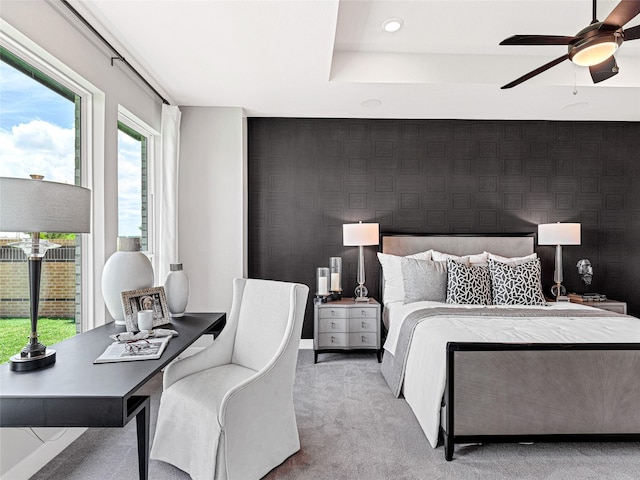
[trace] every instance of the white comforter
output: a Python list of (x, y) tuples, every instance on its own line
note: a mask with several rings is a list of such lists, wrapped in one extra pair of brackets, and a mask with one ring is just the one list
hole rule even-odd
[[(622, 316), (610, 317), (570, 317), (500, 318), (464, 316), (464, 306), (451, 304), (452, 316), (428, 318), (417, 325), (412, 340), (406, 366), (403, 391), (406, 400), (412, 409), (430, 444), (435, 448), (437, 443), (440, 423), (440, 406), (446, 382), (445, 361), (446, 343), (452, 341), (484, 342), (575, 343), (640, 342), (640, 320), (633, 317)], [(401, 306), (394, 311), (392, 305), (388, 337), (383, 348), (394, 353), (402, 318), (414, 311), (424, 307), (445, 306), (437, 302), (419, 302)], [(522, 307), (547, 309), (554, 308), (579, 310), (592, 307), (569, 303), (562, 303), (544, 307)], [(497, 306), (488, 306), (485, 308), (502, 308)]]

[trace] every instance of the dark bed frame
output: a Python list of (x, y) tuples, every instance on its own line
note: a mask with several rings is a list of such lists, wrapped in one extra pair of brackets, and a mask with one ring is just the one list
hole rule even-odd
[(445, 460), (452, 461), (455, 444), (481, 442), (640, 441), (640, 383), (637, 376), (640, 371), (640, 343), (523, 344), (448, 342), (446, 356), (446, 384), (443, 402), (441, 429), (444, 442)]
[[(446, 352), (446, 383), (441, 412), (441, 429), (446, 461), (453, 460), (454, 444), (486, 442), (635, 441), (640, 441), (640, 343), (519, 343), (448, 342)], [(382, 235), (382, 252), (403, 256), (431, 248), (456, 255), (479, 253), (485, 250), (503, 256), (522, 256), (533, 252), (534, 234), (510, 235)]]

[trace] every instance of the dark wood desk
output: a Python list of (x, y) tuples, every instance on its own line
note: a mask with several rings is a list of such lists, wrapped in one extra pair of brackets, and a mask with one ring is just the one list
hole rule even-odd
[(202, 335), (219, 333), (226, 322), (226, 313), (188, 313), (180, 318), (172, 318), (171, 327), (180, 333), (177, 337), (172, 338), (160, 359), (100, 364), (92, 363), (113, 340), (108, 336), (125, 330), (125, 326), (116, 326), (113, 322), (75, 336), (54, 345), (57, 355), (55, 364), (44, 369), (25, 372), (10, 371), (8, 364), (0, 365), (0, 427), (123, 427), (135, 416), (137, 425), (139, 477), (144, 480), (148, 479), (150, 401), (148, 396), (136, 395), (136, 391)]

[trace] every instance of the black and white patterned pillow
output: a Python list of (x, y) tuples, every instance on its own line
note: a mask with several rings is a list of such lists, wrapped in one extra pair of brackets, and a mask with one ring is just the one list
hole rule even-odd
[(447, 258), (447, 267), (448, 271), (447, 282), (447, 292), (446, 303), (451, 304), (473, 304), (488, 305), (492, 303), (490, 276), (488, 265), (474, 265), (468, 266)]
[(528, 262), (519, 265), (513, 266), (490, 259), (489, 264), (493, 294), (493, 303), (497, 305), (546, 305), (541, 283), (541, 261), (537, 258)]

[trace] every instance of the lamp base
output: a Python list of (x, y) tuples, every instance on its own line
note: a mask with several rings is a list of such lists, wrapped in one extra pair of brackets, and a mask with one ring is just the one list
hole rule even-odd
[(54, 364), (56, 360), (56, 351), (52, 349), (47, 348), (44, 354), (42, 355), (31, 357), (22, 357), (19, 353), (10, 358), (10, 370), (19, 372), (24, 371), (29, 371), (47, 367)]
[(354, 293), (355, 301), (361, 302), (368, 301), (368, 290), (364, 284), (360, 283), (355, 289)]
[(567, 293), (567, 291), (565, 287), (560, 283), (557, 283), (551, 287), (551, 292), (553, 296), (557, 299), (562, 297), (566, 297)]

